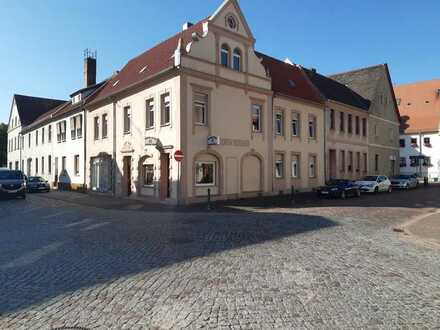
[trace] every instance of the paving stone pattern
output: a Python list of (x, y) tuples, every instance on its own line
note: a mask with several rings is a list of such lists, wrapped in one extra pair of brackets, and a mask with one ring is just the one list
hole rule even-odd
[[(0, 201), (0, 329), (53, 329), (65, 327), (82, 327), (88, 329), (384, 329), (440, 329), (440, 251), (403, 240), (391, 228), (439, 205), (437, 200), (414, 207), (403, 201), (405, 207), (372, 207), (375, 199), (386, 198), (381, 196), (366, 197), (366, 203), (359, 200), (323, 203), (316, 207), (276, 208), (240, 207), (231, 212), (148, 212), (108, 210), (74, 205), (32, 194), (26, 201)], [(397, 198), (413, 198), (419, 194), (410, 192)]]

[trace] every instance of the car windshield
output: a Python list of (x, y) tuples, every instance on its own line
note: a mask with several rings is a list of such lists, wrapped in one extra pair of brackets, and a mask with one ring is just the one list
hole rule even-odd
[(34, 183), (37, 182), (43, 182), (44, 180), (40, 177), (29, 177), (28, 182)]
[(377, 178), (379, 177), (375, 176), (367, 176), (363, 178), (363, 181), (377, 181)]
[(18, 171), (0, 171), (0, 180), (23, 180), (23, 177), (22, 172)]
[(408, 175), (400, 175), (392, 177), (394, 179), (405, 179), (403, 180), (409, 179), (412, 177)]

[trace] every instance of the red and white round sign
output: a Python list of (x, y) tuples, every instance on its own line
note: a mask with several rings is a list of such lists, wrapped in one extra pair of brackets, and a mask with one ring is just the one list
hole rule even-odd
[(184, 155), (183, 151), (179, 150), (177, 150), (174, 154), (174, 159), (179, 162), (180, 162), (184, 159)]

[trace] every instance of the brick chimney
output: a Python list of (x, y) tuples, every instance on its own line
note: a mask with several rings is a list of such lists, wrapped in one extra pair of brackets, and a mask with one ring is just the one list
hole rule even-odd
[(88, 49), (87, 48), (84, 52), (84, 79), (85, 87), (89, 87), (96, 84), (97, 63), (96, 56), (97, 55), (96, 51), (92, 51)]

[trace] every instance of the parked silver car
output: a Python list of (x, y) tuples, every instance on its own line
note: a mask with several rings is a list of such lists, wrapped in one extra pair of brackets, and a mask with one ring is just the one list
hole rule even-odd
[(418, 184), (418, 182), (417, 178), (412, 175), (402, 175), (404, 174), (396, 176), (391, 177), (391, 183), (393, 188), (400, 189), (407, 189), (416, 188)]

